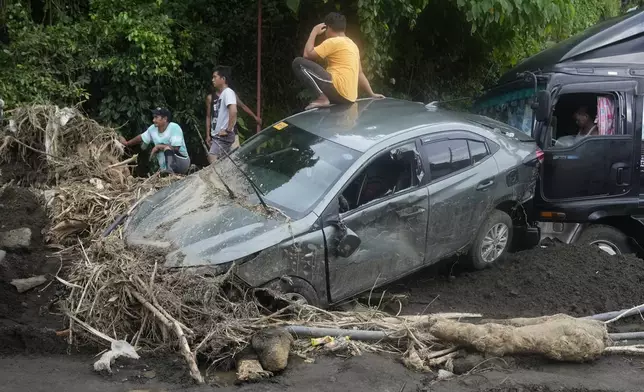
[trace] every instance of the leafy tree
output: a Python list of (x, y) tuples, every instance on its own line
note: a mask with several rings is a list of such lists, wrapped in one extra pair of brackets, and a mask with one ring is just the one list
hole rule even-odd
[[(128, 137), (139, 132), (150, 123), (150, 109), (161, 104), (170, 108), (187, 136), (191, 155), (202, 150), (195, 126), (203, 132), (206, 94), (211, 90), (210, 80), (213, 67), (220, 64), (233, 66), (233, 86), (245, 103), (254, 108), (257, 60), (257, 0), (186, 0), (182, 2), (165, 0), (6, 0), (0, 3), (0, 90), (9, 107), (36, 101), (67, 105), (81, 103), (90, 115), (105, 123), (119, 126)], [(374, 85), (389, 95), (424, 100), (474, 95), (506, 69), (520, 60), (605, 18), (614, 15), (640, 0), (386, 0), (325, 0), (321, 2), (302, 2), (298, 0), (263, 0), (262, 55), (262, 119), (268, 124), (301, 109), (303, 89), (291, 74), (290, 63), (301, 51), (309, 31), (329, 11), (338, 10), (346, 14), (350, 24), (348, 33), (361, 47), (364, 68)], [(254, 124), (242, 113), (241, 122), (249, 135)]]

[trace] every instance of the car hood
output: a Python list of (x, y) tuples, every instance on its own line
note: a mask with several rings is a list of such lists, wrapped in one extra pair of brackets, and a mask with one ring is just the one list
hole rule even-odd
[(172, 184), (142, 201), (126, 222), (124, 230), (126, 245), (157, 253), (161, 252), (166, 255), (166, 267), (185, 267), (222, 264), (240, 259), (292, 237), (293, 233), (286, 217), (277, 211), (269, 214), (259, 206), (249, 202), (247, 194), (236, 193), (236, 198), (232, 199), (224, 189), (222, 182), (210, 167)]

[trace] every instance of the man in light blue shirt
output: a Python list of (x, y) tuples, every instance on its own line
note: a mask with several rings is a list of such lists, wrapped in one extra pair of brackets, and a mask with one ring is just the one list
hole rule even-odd
[(186, 148), (182, 130), (180, 126), (174, 122), (170, 122), (171, 114), (169, 110), (164, 108), (158, 108), (152, 111), (153, 117), (153, 124), (143, 133), (128, 141), (121, 137), (121, 143), (127, 147), (143, 143), (144, 145), (155, 144), (150, 154), (156, 156), (161, 171), (169, 172), (179, 174), (186, 174), (190, 166), (190, 159)]

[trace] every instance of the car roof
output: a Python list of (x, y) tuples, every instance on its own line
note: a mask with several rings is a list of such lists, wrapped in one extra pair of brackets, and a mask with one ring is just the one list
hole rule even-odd
[(348, 105), (338, 105), (306, 111), (287, 118), (286, 122), (323, 138), (358, 151), (364, 152), (376, 144), (390, 137), (418, 127), (447, 123), (474, 123), (477, 116), (436, 108), (428, 109), (421, 103), (390, 98), (383, 99), (362, 99)]

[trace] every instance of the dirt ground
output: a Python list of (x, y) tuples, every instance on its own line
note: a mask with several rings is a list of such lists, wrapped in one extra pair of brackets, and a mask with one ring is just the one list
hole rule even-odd
[(38, 197), (26, 188), (7, 187), (0, 196), (0, 232), (26, 227), (32, 229), (32, 239), (30, 248), (26, 250), (7, 252), (6, 256), (0, 264), (0, 353), (11, 353), (19, 350), (27, 352), (50, 353), (66, 352), (66, 346), (50, 333), (42, 333), (48, 330), (63, 329), (62, 317), (54, 313), (55, 309), (51, 305), (61, 293), (57, 284), (46, 284), (21, 294), (9, 283), (14, 279), (27, 278), (39, 275), (55, 274), (60, 266), (61, 260), (53, 255), (51, 250), (44, 245), (43, 231), (48, 221), (47, 216)]
[(644, 294), (644, 261), (634, 256), (612, 257), (595, 248), (554, 243), (545, 248), (538, 248), (512, 254), (505, 260), (483, 271), (469, 271), (463, 268), (458, 258), (421, 272), (390, 286), (388, 290), (409, 296), (409, 302), (402, 310), (410, 314), (450, 311), (482, 313), (485, 317), (525, 317), (564, 313), (574, 316), (585, 316), (632, 307), (641, 304)]
[[(68, 348), (53, 332), (64, 328), (61, 316), (53, 313), (54, 307), (50, 306), (62, 292), (59, 284), (44, 285), (20, 295), (9, 282), (13, 279), (43, 274), (55, 274), (62, 262), (44, 245), (42, 233), (48, 222), (39, 198), (25, 189), (9, 187), (0, 196), (0, 231), (30, 226), (34, 235), (30, 250), (9, 253), (0, 265), (0, 380), (0, 392), (24, 390), (33, 391), (207, 391), (213, 387), (197, 388), (191, 385), (181, 358), (156, 357), (145, 353), (139, 361), (118, 361), (113, 376), (99, 376), (90, 369), (95, 358), (81, 354), (65, 355)], [(594, 249), (558, 245), (517, 253), (493, 268), (475, 272), (464, 270), (456, 259), (428, 269), (387, 287), (387, 291), (409, 295), (409, 299), (402, 309), (402, 313), (411, 314), (451, 311), (480, 312), (486, 317), (533, 316), (562, 312), (579, 316), (631, 307), (644, 299), (644, 261), (633, 257), (610, 257)], [(378, 391), (461, 392), (634, 391), (641, 390), (644, 358), (607, 357), (588, 365), (553, 363), (534, 358), (481, 359), (475, 371), (450, 381), (433, 382), (435, 375), (416, 373), (408, 370), (394, 358), (367, 354), (356, 358), (319, 357), (310, 365), (294, 357), (284, 373), (262, 383), (234, 386), (234, 373), (214, 373), (208, 379), (222, 391), (300, 391), (304, 389), (319, 391)]]

